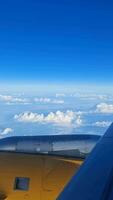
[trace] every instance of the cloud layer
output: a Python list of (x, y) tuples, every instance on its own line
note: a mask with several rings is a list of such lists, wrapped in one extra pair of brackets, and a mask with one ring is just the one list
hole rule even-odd
[(20, 122), (28, 122), (37, 123), (35, 122), (42, 123), (53, 123), (63, 125), (69, 125), (74, 124), (76, 126), (80, 126), (82, 125), (82, 121), (81, 116), (80, 114), (72, 111), (60, 112), (62, 111), (59, 111), (55, 112), (51, 112), (47, 115), (41, 114), (30, 112), (25, 112), (18, 115), (15, 115), (14, 118), (15, 119)]

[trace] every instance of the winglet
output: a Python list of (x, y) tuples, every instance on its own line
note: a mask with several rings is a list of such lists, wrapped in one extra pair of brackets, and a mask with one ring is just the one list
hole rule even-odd
[(112, 182), (111, 176), (113, 178), (113, 128), (113, 123), (99, 142), (98, 142), (96, 146), (92, 152), (86, 160), (78, 172), (72, 179), (69, 183), (65, 188), (64, 190), (57, 199), (58, 200), (76, 200), (74, 199), (81, 200), (104, 200), (109, 199), (109, 196), (111, 192), (110, 190), (111, 180)]

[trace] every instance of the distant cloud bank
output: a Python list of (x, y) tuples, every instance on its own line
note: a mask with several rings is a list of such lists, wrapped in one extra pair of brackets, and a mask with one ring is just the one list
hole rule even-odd
[(23, 105), (37, 103), (52, 104), (64, 104), (64, 100), (55, 98), (55, 99), (50, 98), (46, 97), (44, 97), (36, 98), (38, 97), (34, 98), (27, 98), (17, 97), (9, 95), (0, 95), (0, 101), (7, 104), (7, 105), (18, 104), (25, 104)]

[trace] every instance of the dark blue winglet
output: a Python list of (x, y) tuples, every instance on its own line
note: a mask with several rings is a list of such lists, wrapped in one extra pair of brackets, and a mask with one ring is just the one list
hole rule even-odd
[(65, 188), (64, 190), (57, 199), (58, 200), (113, 200), (113, 123), (108, 130), (102, 138), (98, 143), (92, 152), (86, 160), (78, 172), (72, 179), (69, 183)]

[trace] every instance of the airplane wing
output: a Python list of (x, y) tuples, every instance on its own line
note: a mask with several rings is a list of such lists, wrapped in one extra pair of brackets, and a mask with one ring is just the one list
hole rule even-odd
[(58, 136), (37, 136), (15, 137), (5, 138), (0, 140), (0, 200), (18, 200), (22, 199), (33, 200), (51, 200), (56, 199), (66, 185), (74, 174), (80, 167), (89, 153), (90, 153), (100, 138), (100, 136), (80, 135), (62, 135)]
[(38, 136), (26, 136), (12, 137), (8, 137), (0, 140), (0, 151), (11, 152), (28, 153), (37, 154), (41, 153), (42, 154), (55, 155), (67, 157), (76, 157), (85, 159), (87, 156), (92, 150), (100, 138), (100, 136), (98, 135), (87, 135), (83, 134), (85, 135), (58, 135)]
[(113, 200), (113, 123), (108, 130), (102, 138), (97, 144), (96, 146), (86, 160), (76, 175), (75, 174), (71, 180), (57, 199), (58, 200), (86, 200)]

